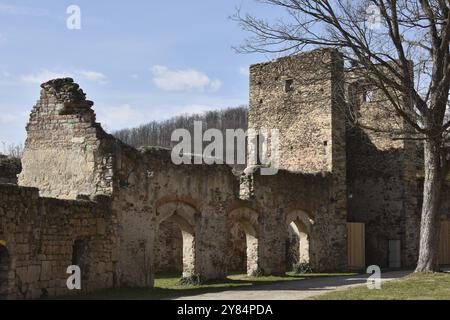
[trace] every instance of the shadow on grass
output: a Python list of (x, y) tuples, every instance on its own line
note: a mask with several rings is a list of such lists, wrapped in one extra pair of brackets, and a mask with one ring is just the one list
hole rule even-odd
[(180, 285), (180, 274), (156, 274), (154, 288), (129, 288), (111, 289), (73, 296), (64, 297), (60, 299), (95, 300), (154, 300), (165, 299), (196, 295), (206, 293), (214, 293), (229, 290), (259, 290), (256, 287), (286, 282), (299, 281), (307, 279), (343, 276), (356, 275), (356, 273), (319, 273), (299, 274), (289, 273), (279, 276), (270, 276), (250, 277), (244, 274), (237, 272), (231, 272), (226, 279), (208, 281), (199, 285)]

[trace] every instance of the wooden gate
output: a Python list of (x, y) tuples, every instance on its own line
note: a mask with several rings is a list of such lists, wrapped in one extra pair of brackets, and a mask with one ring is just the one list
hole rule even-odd
[(440, 244), (440, 250), (439, 261), (441, 265), (450, 265), (450, 220), (446, 220), (448, 221), (442, 221), (441, 223)]
[(364, 223), (347, 223), (347, 240), (348, 248), (347, 246), (348, 258), (348, 265), (350, 269), (365, 269), (365, 227)]

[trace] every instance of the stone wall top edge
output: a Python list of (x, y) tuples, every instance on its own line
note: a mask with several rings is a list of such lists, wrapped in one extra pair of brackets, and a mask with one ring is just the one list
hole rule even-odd
[(322, 54), (328, 53), (331, 54), (341, 55), (341, 54), (338, 49), (330, 48), (318, 48), (312, 50), (298, 53), (291, 55), (284, 56), (273, 60), (259, 63), (251, 64), (249, 68), (252, 69), (252, 68), (256, 68), (275, 63), (279, 63), (285, 61), (301, 58), (306, 58), (311, 56), (315, 56), (321, 53)]
[[(184, 164), (176, 165), (172, 163), (171, 154), (172, 150), (170, 148), (156, 147), (149, 147), (143, 150), (141, 149), (136, 149), (132, 147), (128, 146), (128, 147), (133, 149), (135, 152), (139, 152), (143, 157), (142, 161), (149, 160), (154, 160), (155, 158), (160, 161), (167, 162), (167, 164), (182, 168), (188, 168), (194, 166), (199, 169), (211, 170), (219, 170), (230, 171), (234, 168), (228, 164)], [(192, 161), (195, 155), (190, 154)]]
[(39, 189), (34, 187), (30, 187), (20, 186), (14, 184), (10, 184), (0, 183), (0, 196), (2, 195), (28, 196), (27, 197), (31, 196), (31, 198), (37, 201), (43, 201), (49, 204), (73, 206), (97, 206), (100, 204), (104, 204), (110, 202), (111, 198), (105, 195), (99, 195), (91, 199), (64, 199), (48, 197), (43, 197), (39, 196)]

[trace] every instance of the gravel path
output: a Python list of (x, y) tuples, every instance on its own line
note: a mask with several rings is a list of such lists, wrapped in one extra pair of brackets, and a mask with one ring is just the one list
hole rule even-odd
[[(248, 289), (230, 290), (219, 292), (202, 294), (177, 298), (177, 300), (298, 300), (307, 299), (315, 296), (333, 291), (342, 290), (365, 284), (369, 275), (360, 275), (356, 276), (350, 276), (328, 277), (300, 280), (282, 282), (274, 284), (255, 286)], [(398, 279), (407, 275), (411, 271), (395, 271), (382, 273), (382, 282)]]

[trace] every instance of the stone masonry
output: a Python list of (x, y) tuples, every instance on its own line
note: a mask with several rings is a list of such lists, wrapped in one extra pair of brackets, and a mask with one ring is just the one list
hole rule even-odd
[[(347, 222), (364, 222), (366, 226), (367, 263), (389, 265), (391, 240), (400, 240), (401, 266), (413, 265), (417, 251), (418, 203), (417, 198), (417, 147), (406, 142), (394, 142), (388, 137), (374, 135), (348, 126), (343, 108), (353, 97), (343, 85), (351, 77), (344, 68), (341, 54), (334, 50), (324, 49), (250, 66), (249, 127), (259, 130), (280, 129), (279, 172), (275, 175), (261, 175), (260, 164), (248, 160), (248, 168), (241, 173), (226, 165), (176, 165), (172, 163), (170, 150), (156, 147), (135, 149), (106, 133), (96, 121), (93, 104), (71, 78), (52, 80), (43, 84), (40, 97), (30, 114), (21, 172), (16, 186), (11, 175), (0, 173), (0, 191), (0, 298), (43, 298), (49, 296), (75, 294), (65, 286), (68, 265), (77, 264), (82, 270), (82, 292), (107, 288), (134, 287), (152, 287), (156, 272), (169, 271), (181, 272), (183, 277), (204, 281), (225, 278), (231, 271), (244, 270), (250, 275), (268, 274), (281, 275), (287, 271), (289, 243), (295, 242), (297, 262), (306, 262), (316, 271), (347, 271)], [(359, 102), (361, 113), (368, 122), (378, 121), (370, 106), (382, 109), (386, 103)]]

